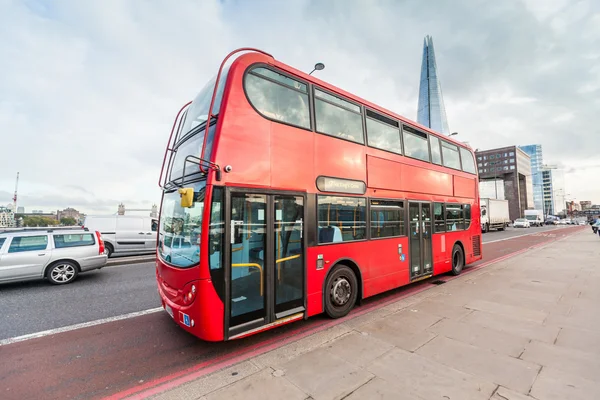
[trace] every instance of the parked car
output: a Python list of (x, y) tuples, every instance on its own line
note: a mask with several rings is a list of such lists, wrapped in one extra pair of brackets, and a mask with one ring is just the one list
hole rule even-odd
[(106, 216), (86, 216), (83, 226), (91, 231), (99, 231), (103, 237), (108, 257), (110, 257), (114, 254), (151, 254), (156, 252), (157, 242), (157, 235), (158, 219), (147, 216), (110, 215)]
[(105, 253), (105, 247), (101, 235), (98, 231), (92, 232), (81, 229), (67, 229), (46, 228), (42, 229), (20, 229), (0, 232), (0, 283), (39, 279), (47, 278), (50, 283), (59, 285), (73, 282), (80, 273), (102, 268), (106, 265), (108, 257)]
[(582, 226), (586, 225), (586, 222), (582, 220), (580, 221), (579, 221), (578, 225)]
[(524, 218), (519, 218), (514, 221), (513, 226), (515, 228), (530, 228), (530, 224), (528, 220)]

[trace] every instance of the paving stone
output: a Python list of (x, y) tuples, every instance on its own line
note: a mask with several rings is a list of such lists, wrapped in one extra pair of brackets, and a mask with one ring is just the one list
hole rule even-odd
[(316, 400), (325, 399), (337, 399), (348, 395), (374, 377), (373, 375), (365, 370), (355, 366), (349, 363), (343, 359), (330, 353), (323, 348), (320, 348), (297, 357), (282, 366), (286, 378), (300, 389), (309, 394)]
[(474, 324), (469, 324), (462, 322), (445, 319), (428, 328), (429, 331), (443, 336), (498, 353), (508, 355), (513, 357), (517, 357), (522, 353), (529, 341), (528, 339), (481, 326)]
[(507, 316), (479, 311), (475, 311), (460, 320), (462, 322), (475, 324), (529, 339), (537, 340), (553, 344), (558, 335), (560, 328), (556, 326), (552, 326), (542, 325), (534, 322)]
[(534, 398), (542, 400), (594, 400), (600, 398), (600, 383), (593, 381), (552, 368), (543, 367), (530, 393)]
[(307, 394), (303, 392), (283, 377), (275, 377), (272, 375), (273, 369), (267, 368), (260, 372), (245, 378), (239, 381), (207, 395), (205, 400), (278, 400), (282, 399), (291, 400), (306, 400)]
[(251, 361), (245, 361), (209, 375), (182, 385), (168, 392), (152, 397), (153, 400), (171, 400), (182, 399), (180, 400), (196, 399), (225, 386), (243, 379), (260, 371)]
[(380, 340), (370, 335), (365, 335), (358, 332), (353, 332), (325, 345), (329, 352), (357, 366), (361, 367), (366, 365), (378, 357), (395, 347), (391, 344)]
[(380, 320), (360, 327), (360, 331), (365, 333), (385, 342), (408, 351), (414, 351), (433, 339), (436, 335), (434, 333), (423, 330), (415, 331), (410, 331), (411, 327), (398, 325), (398, 323), (385, 320)]
[(380, 378), (375, 378), (354, 392), (349, 396), (344, 398), (344, 400), (423, 400), (427, 400), (415, 394), (408, 388), (400, 388)]
[(569, 285), (568, 283), (553, 282), (549, 281), (544, 281), (539, 277), (536, 279), (532, 279), (528, 281), (515, 283), (511, 287), (524, 290), (529, 291), (544, 293), (557, 294), (559, 295), (566, 291)]
[(534, 321), (534, 322), (543, 323), (547, 316), (547, 313), (542, 312), (519, 306), (514, 306), (500, 303), (477, 299), (465, 305), (465, 307), (469, 309), (488, 312), (493, 314), (497, 314), (517, 318)]
[(326, 343), (353, 331), (343, 323), (334, 326), (326, 330), (315, 335), (311, 335), (290, 344), (258, 356), (252, 359), (253, 363), (260, 368), (272, 367), (278, 370), (281, 365), (291, 360), (300, 355), (308, 352), (321, 346)]
[(498, 354), (451, 339), (440, 336), (418, 349), (417, 353), (440, 363), (474, 375), (480, 376), (485, 379), (527, 395), (540, 369), (539, 365), (507, 356)]
[(508, 389), (504, 387), (500, 386), (494, 394), (489, 400), (536, 400), (531, 397)]
[(444, 317), (453, 319), (457, 319), (465, 316), (471, 312), (470, 310), (463, 307), (445, 303), (443, 300), (438, 297), (430, 298), (412, 306), (411, 309), (415, 309), (420, 312), (424, 312), (440, 317)]
[(600, 333), (592, 331), (570, 328), (562, 328), (555, 344), (564, 347), (576, 349), (596, 354), (600, 356)]
[[(527, 345), (526, 349), (521, 358), (545, 366), (551, 367), (560, 370), (592, 380), (600, 380), (600, 360), (597, 353), (593, 353), (555, 345), (534, 341)], [(600, 392), (598, 397), (600, 398)]]
[(457, 370), (428, 359), (417, 354), (398, 349), (394, 349), (385, 355), (373, 361), (367, 368), (370, 372), (400, 388), (405, 388), (426, 399), (455, 400), (488, 400), (495, 389), (496, 385), (474, 376)]

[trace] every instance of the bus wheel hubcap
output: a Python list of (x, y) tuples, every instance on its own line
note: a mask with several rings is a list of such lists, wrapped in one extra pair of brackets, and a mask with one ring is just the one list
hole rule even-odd
[(334, 304), (338, 306), (342, 306), (347, 303), (351, 295), (351, 286), (346, 278), (341, 277), (341, 278), (336, 279), (331, 290), (331, 297)]

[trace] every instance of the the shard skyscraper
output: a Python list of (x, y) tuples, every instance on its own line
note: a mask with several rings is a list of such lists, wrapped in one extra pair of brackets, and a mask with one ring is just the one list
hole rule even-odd
[(450, 132), (448, 125), (445, 107), (444, 105), (440, 80), (438, 75), (433, 43), (431, 36), (426, 36), (424, 40), (423, 56), (422, 61), (420, 82), (418, 108), (417, 122), (438, 132), (448, 135)]

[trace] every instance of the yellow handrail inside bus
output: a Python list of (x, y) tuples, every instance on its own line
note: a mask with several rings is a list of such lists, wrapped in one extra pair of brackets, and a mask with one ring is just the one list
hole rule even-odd
[(230, 251), (235, 252), (243, 250), (243, 246), (237, 248), (234, 248)]
[[(276, 260), (276, 264), (294, 259), (299, 258), (301, 257), (301, 253), (297, 255), (291, 256), (283, 258)], [(278, 281), (282, 280), (281, 279), (281, 270), (280, 265), (277, 265)]]
[(262, 266), (256, 263), (239, 263), (237, 264), (231, 264), (232, 268), (241, 267), (251, 267), (256, 268), (259, 270), (260, 274), (260, 295), (263, 296), (263, 271)]

